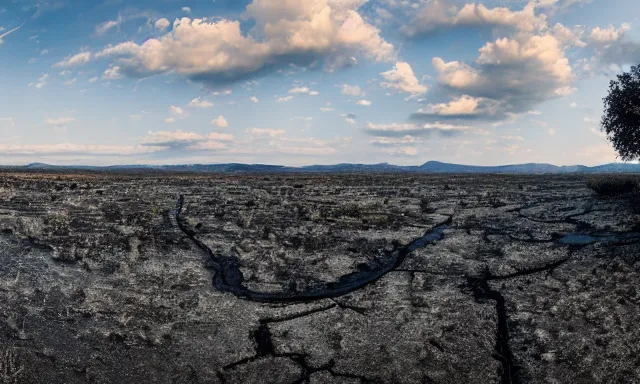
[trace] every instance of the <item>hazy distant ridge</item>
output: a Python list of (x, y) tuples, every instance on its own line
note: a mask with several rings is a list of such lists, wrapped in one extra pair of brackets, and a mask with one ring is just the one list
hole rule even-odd
[(534, 163), (492, 166), (476, 166), (446, 163), (435, 161), (430, 161), (418, 166), (399, 166), (386, 163), (374, 164), (359, 164), (345, 163), (330, 165), (316, 165), (296, 167), (262, 164), (242, 164), (238, 163), (218, 164), (162, 165), (140, 165), (96, 166), (59, 166), (40, 163), (34, 163), (23, 166), (5, 166), (1, 168), (8, 170), (23, 170), (96, 171), (117, 172), (134, 171), (157, 172), (187, 172), (210, 173), (285, 173), (308, 172), (343, 173), (472, 173), (539, 174), (586, 173), (603, 173), (640, 172), (640, 164), (618, 163), (613, 163), (590, 167), (581, 165), (567, 166), (557, 166), (550, 164)]

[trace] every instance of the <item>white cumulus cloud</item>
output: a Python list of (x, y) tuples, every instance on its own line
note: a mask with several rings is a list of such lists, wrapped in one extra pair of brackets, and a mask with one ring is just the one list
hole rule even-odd
[(143, 77), (154, 73), (175, 72), (202, 81), (215, 83), (234, 81), (248, 77), (269, 65), (274, 70), (287, 65), (293, 59), (308, 64), (321, 60), (327, 68), (343, 65), (351, 62), (350, 58), (358, 53), (377, 61), (392, 60), (395, 54), (393, 46), (381, 37), (378, 29), (364, 20), (356, 10), (360, 4), (334, 0), (313, 0), (302, 2), (287, 0), (254, 0), (246, 9), (244, 15), (255, 22), (255, 28), (251, 35), (243, 34), (239, 21), (225, 19), (187, 18), (175, 19), (171, 32), (159, 38), (151, 38), (140, 44), (130, 41), (107, 47), (98, 53), (97, 57), (116, 57), (121, 59), (119, 64), (130, 75)]
[(624, 23), (620, 28), (616, 28), (612, 25), (610, 25), (606, 28), (595, 27), (589, 35), (589, 39), (594, 42), (600, 44), (608, 44), (621, 39), (630, 28), (630, 25)]
[(101, 36), (111, 29), (116, 27), (120, 24), (116, 21), (114, 21), (110, 20), (112, 21), (107, 21), (102, 23), (97, 26), (96, 25), (95, 31), (96, 35)]
[(201, 98), (202, 97), (198, 97), (193, 99), (192, 99), (189, 104), (190, 107), (203, 108), (209, 108), (214, 106), (214, 103), (208, 101)]
[(85, 64), (89, 62), (92, 56), (91, 52), (83, 52), (72, 56), (68, 57), (63, 60), (58, 62), (53, 65), (55, 67), (71, 67)]
[(386, 80), (380, 83), (380, 85), (385, 88), (392, 89), (401, 92), (417, 95), (426, 93), (428, 89), (426, 86), (422, 85), (416, 77), (410, 65), (405, 62), (398, 62), (393, 69), (380, 74)]
[(170, 116), (164, 120), (167, 123), (173, 123), (179, 120), (187, 118), (189, 115), (183, 108), (176, 106), (171, 105), (169, 108), (169, 112)]
[(360, 87), (356, 85), (343, 84), (341, 93), (345, 95), (354, 96), (359, 96), (363, 95), (363, 93)]
[(251, 135), (256, 136), (263, 136), (276, 137), (284, 135), (285, 131), (280, 129), (272, 129), (256, 128), (252, 128), (248, 131)]
[(156, 29), (161, 31), (166, 29), (167, 28), (171, 25), (171, 22), (167, 19), (165, 18), (161, 18), (157, 20), (154, 25)]
[(228, 123), (224, 116), (223, 115), (219, 115), (216, 119), (212, 120), (211, 123), (212, 124), (219, 127), (224, 128), (228, 127)]
[(285, 97), (281, 97), (277, 99), (277, 102), (281, 103), (282, 102), (287, 102), (293, 99), (293, 96), (287, 96)]
[(466, 4), (460, 10), (455, 6), (450, 6), (443, 1), (434, 0), (426, 3), (417, 13), (409, 23), (400, 29), (407, 35), (413, 36), (430, 33), (442, 28), (450, 28), (459, 26), (492, 27), (506, 27), (525, 32), (537, 32), (546, 28), (547, 24), (546, 14), (537, 14), (535, 2), (529, 2), (521, 11), (515, 11), (505, 7), (488, 8), (483, 4), (478, 3)]
[(113, 66), (113, 67), (106, 69), (103, 74), (102, 78), (104, 79), (113, 80), (122, 78), (122, 76), (120, 72), (120, 67), (118, 66)]

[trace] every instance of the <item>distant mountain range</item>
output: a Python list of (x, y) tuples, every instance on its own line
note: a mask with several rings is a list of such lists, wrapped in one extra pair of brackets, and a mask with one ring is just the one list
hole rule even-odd
[(219, 164), (163, 165), (128, 165), (106, 166), (62, 166), (39, 163), (34, 163), (23, 166), (2, 166), (0, 169), (18, 171), (58, 171), (67, 172), (80, 171), (103, 172), (128, 172), (163, 173), (168, 172), (191, 173), (331, 173), (491, 173), (514, 174), (555, 174), (578, 173), (640, 173), (640, 164), (620, 163), (613, 163), (590, 167), (581, 165), (569, 166), (557, 166), (550, 164), (534, 163), (494, 166), (475, 166), (445, 163), (436, 161), (430, 161), (418, 166), (399, 166), (386, 163), (372, 164), (360, 164), (344, 163), (332, 165), (316, 165), (296, 167), (261, 164), (241, 164), (237, 163)]

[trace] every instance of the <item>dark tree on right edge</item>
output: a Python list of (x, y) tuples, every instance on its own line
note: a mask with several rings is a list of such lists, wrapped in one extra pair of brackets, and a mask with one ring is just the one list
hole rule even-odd
[(601, 120), (601, 128), (607, 135), (608, 139), (612, 144), (617, 153), (619, 158), (624, 161), (628, 161), (640, 159), (640, 65), (631, 67), (629, 74), (625, 72), (617, 76), (618, 80), (611, 80), (609, 87), (609, 95), (604, 99), (604, 114)]

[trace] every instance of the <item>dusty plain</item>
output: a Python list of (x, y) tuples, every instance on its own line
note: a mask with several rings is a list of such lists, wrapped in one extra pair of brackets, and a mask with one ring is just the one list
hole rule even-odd
[(585, 176), (445, 175), (166, 175), (1, 173), (0, 178), (0, 383), (640, 383), (640, 215), (625, 198), (601, 198), (586, 187)]

